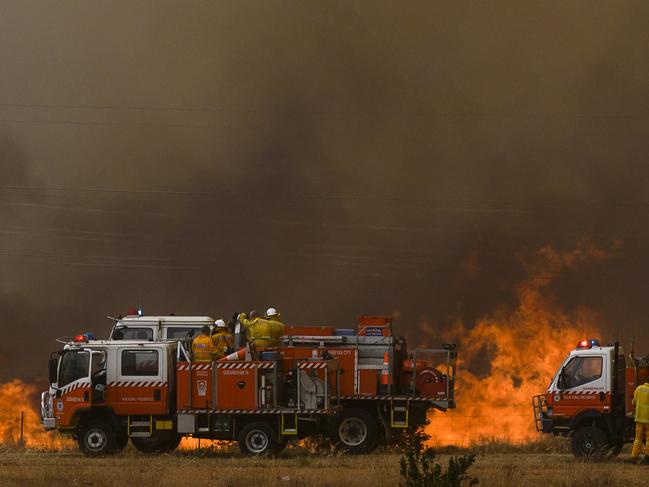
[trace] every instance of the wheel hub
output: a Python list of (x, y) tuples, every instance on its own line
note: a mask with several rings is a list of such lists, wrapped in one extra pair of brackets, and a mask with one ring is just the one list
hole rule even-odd
[(249, 432), (246, 438), (246, 445), (249, 450), (254, 453), (263, 453), (267, 449), (269, 442), (267, 435), (263, 431), (259, 430), (253, 430)]
[(95, 450), (101, 450), (106, 443), (106, 436), (104, 432), (100, 430), (94, 429), (88, 432), (86, 436), (86, 444), (90, 449)]
[(363, 443), (367, 436), (367, 427), (361, 419), (352, 417), (353, 418), (347, 418), (340, 423), (339, 432), (339, 436), (342, 442), (348, 446), (357, 446)]

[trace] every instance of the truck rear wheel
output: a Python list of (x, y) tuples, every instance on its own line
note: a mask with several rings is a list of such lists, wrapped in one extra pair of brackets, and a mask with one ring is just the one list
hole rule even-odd
[(572, 438), (571, 446), (573, 454), (576, 458), (585, 460), (598, 461), (603, 459), (609, 447), (606, 433), (599, 428), (594, 426), (586, 426), (576, 431)]
[(182, 437), (175, 434), (155, 434), (150, 437), (132, 437), (131, 440), (136, 449), (143, 453), (151, 454), (158, 453), (169, 453), (175, 450), (180, 443)]
[(83, 453), (88, 456), (101, 456), (111, 454), (115, 452), (116, 444), (116, 434), (113, 428), (107, 422), (96, 420), (83, 423), (77, 435), (78, 446)]
[(376, 418), (366, 410), (359, 408), (350, 408), (345, 410), (339, 415), (335, 419), (331, 436), (334, 443), (339, 450), (344, 452), (353, 454), (368, 453), (374, 450), (378, 444), (378, 426)]
[(253, 455), (258, 456), (275, 454), (277, 450), (277, 434), (273, 428), (268, 423), (262, 422), (255, 422), (246, 425), (241, 430), (238, 437), (239, 448), (244, 455)]

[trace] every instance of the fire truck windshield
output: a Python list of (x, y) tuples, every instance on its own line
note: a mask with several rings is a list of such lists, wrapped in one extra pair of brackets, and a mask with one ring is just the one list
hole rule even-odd
[(74, 350), (70, 350), (65, 352), (61, 359), (59, 374), (58, 386), (62, 387), (78, 379), (89, 376), (89, 355), (87, 351)]
[(139, 328), (131, 327), (119, 327), (114, 330), (112, 337), (113, 340), (153, 340), (153, 331), (151, 328), (137, 327)]
[(594, 381), (598, 379), (602, 376), (602, 357), (588, 356), (579, 356), (574, 358), (565, 366), (565, 388), (568, 389), (574, 388)]
[(182, 340), (187, 338), (191, 338), (198, 335), (200, 332), (201, 326), (195, 327), (173, 327), (167, 328), (166, 333), (166, 338), (174, 340), (177, 339)]

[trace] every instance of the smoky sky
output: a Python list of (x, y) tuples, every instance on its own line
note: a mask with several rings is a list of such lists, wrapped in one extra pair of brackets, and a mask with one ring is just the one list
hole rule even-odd
[(105, 337), (111, 324), (106, 318), (139, 303), (148, 314), (208, 314), (216, 318), (243, 310), (279, 307), (287, 323), (353, 325), (357, 314), (398, 314), (398, 330), (412, 335), (423, 318), (442, 330), (458, 317), (469, 324), (514, 299), (513, 287), (526, 273), (519, 259), (545, 245), (568, 250), (585, 238), (603, 247), (618, 239), (623, 242), (612, 258), (569, 271), (554, 286), (559, 300), (568, 310), (586, 306), (602, 317), (607, 340), (636, 338), (649, 347), (646, 320), (649, 224), (649, 4), (641, 2), (391, 2), (383, 1), (81, 2), (4, 1), (0, 3), (0, 342), (0, 380), (18, 377), (33, 381), (45, 375), (47, 354), (57, 348), (54, 338), (90, 329)]

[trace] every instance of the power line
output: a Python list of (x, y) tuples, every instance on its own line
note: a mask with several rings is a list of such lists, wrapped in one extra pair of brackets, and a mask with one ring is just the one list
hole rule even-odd
[(10, 251), (0, 250), (0, 255), (3, 255), (15, 257), (40, 257), (53, 258), (62, 257), (66, 258), (73, 257), (78, 257), (90, 259), (117, 260), (141, 260), (164, 261), (169, 261), (173, 262), (173, 259), (163, 257), (141, 256), (117, 256), (95, 255), (74, 255), (63, 253), (32, 252), (15, 253)]
[[(592, 208), (625, 207), (633, 208), (638, 207), (649, 207), (649, 202), (631, 202), (619, 201), (607, 202), (585, 201), (560, 201), (522, 202), (503, 200), (485, 199), (431, 198), (411, 198), (386, 195), (376, 196), (353, 194), (331, 193), (305, 193), (290, 195), (284, 194), (277, 196), (273, 201), (286, 201), (312, 199), (353, 200), (387, 202), (403, 202), (415, 204), (437, 204), (474, 206), (479, 205), (491, 205), (491, 208), (468, 208), (461, 206), (450, 206), (437, 208), (458, 211), (530, 211), (546, 209), (548, 207), (583, 207)], [(83, 193), (106, 193), (129, 194), (193, 196), (206, 197), (223, 197), (223, 191), (196, 191), (128, 189), (124, 188), (33, 186), (9, 185), (0, 185), (0, 191), (54, 192)]]
[(11, 119), (0, 119), (0, 123), (21, 124), (63, 125), (92, 126), (134, 126), (164, 128), (183, 128), (200, 129), (215, 128), (219, 129), (234, 128), (240, 129), (246, 127), (238, 126), (230, 126), (220, 125), (222, 126), (203, 124), (156, 123), (148, 122), (120, 122), (98, 121), (84, 121), (62, 120), (43, 120)]
[(613, 113), (560, 113), (522, 112), (518, 113), (506, 112), (427, 112), (366, 110), (362, 111), (309, 109), (290, 109), (239, 107), (193, 107), (171, 106), (131, 105), (56, 104), (52, 103), (0, 103), (0, 107), (15, 108), (106, 110), (117, 111), (162, 111), (198, 113), (202, 112), (231, 113), (248, 113), (330, 115), (345, 116), (406, 116), (426, 118), (519, 118), (542, 119), (552, 118), (573, 119), (644, 119), (649, 118), (649, 114)]
[(147, 190), (135, 189), (113, 188), (91, 188), (75, 187), (33, 186), (5, 185), (0, 185), (0, 190), (11, 190), (36, 192), (40, 191), (49, 192), (69, 192), (114, 193), (164, 195), (201, 196), (216, 196), (221, 193), (214, 192), (192, 191), (160, 190)]
[(199, 267), (177, 266), (165, 265), (143, 264), (112, 264), (94, 263), (75, 261), (46, 261), (20, 260), (0, 259), (0, 263), (7, 264), (18, 264), (47, 265), (55, 265), (89, 267), (101, 267), (117, 269), (122, 268), (162, 269), (171, 270), (203, 270)]

